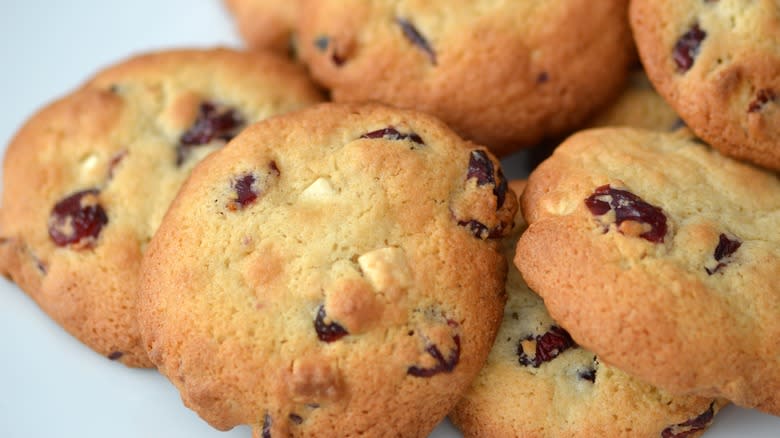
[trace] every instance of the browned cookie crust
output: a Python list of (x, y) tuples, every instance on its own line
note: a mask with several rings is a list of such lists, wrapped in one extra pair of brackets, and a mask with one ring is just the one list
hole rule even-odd
[(426, 436), (452, 407), (483, 364), (498, 327), (505, 298), (503, 287), (506, 266), (495, 239), (509, 232), (517, 203), (501, 174), (498, 162), (482, 147), (463, 141), (437, 120), (424, 114), (375, 106), (348, 106), (329, 104), (259, 123), (247, 129), (225, 148), (199, 164), (179, 194), (150, 245), (143, 267), (143, 287), (139, 317), (150, 357), (179, 389), (186, 404), (219, 430), (249, 423), (260, 436)]
[(780, 170), (780, 68), (780, 3), (774, 0), (634, 0), (631, 5), (631, 21), (642, 61), (652, 82), (696, 134), (726, 155), (749, 161), (774, 170)]
[(136, 57), (103, 71), (78, 90), (41, 110), (22, 127), (7, 149), (3, 173), (4, 192), (0, 225), (0, 273), (11, 278), (66, 330), (99, 353), (130, 366), (152, 366), (142, 346), (135, 317), (135, 306), (141, 257), (170, 202), (195, 163), (241, 130), (248, 123), (318, 102), (320, 96), (300, 68), (273, 56), (218, 49), (169, 51)]
[(349, 102), (374, 100), (400, 107), (417, 109), (436, 115), (462, 135), (490, 147), (496, 154), (503, 155), (523, 147), (533, 146), (544, 137), (562, 135), (582, 124), (592, 113), (619, 93), (633, 56), (633, 45), (627, 25), (627, 0), (589, 0), (489, 2), (358, 0), (305, 0), (300, 25), (299, 49), (303, 60), (309, 64), (313, 76), (331, 90), (334, 101)]
[(580, 132), (566, 141), (531, 176), (522, 200), (523, 213), (530, 225), (519, 241), (515, 262), (529, 286), (543, 297), (552, 317), (566, 327), (576, 342), (593, 351), (605, 362), (673, 393), (721, 397), (774, 414), (780, 414), (780, 321), (780, 287), (778, 280), (780, 265), (780, 181), (777, 175), (726, 157), (686, 136), (629, 129), (605, 129)]

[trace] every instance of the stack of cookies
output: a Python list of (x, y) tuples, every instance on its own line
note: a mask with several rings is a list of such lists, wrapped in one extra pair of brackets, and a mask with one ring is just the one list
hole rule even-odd
[[(10, 142), (4, 160), (0, 234), (0, 272), (20, 286), (57, 323), (99, 354), (130, 367), (155, 367), (177, 387), (185, 404), (218, 430), (249, 424), (255, 437), (318, 436), (426, 436), (448, 415), (465, 436), (611, 436), (690, 437), (702, 434), (729, 401), (780, 416), (780, 233), (780, 111), (775, 106), (780, 87), (780, 5), (770, 0), (675, 1), (623, 0), (506, 3), (366, 0), (225, 1), (251, 51), (190, 48), (139, 55), (107, 68), (33, 116)], [(527, 168), (503, 169), (499, 157), (521, 154)]]

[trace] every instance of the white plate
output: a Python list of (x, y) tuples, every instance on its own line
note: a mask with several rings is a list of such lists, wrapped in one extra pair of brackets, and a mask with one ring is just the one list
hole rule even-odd
[[(175, 389), (155, 371), (127, 369), (94, 353), (72, 338), (51, 321), (14, 285), (0, 278), (0, 438), (59, 437), (103, 438), (172, 437), (251, 437), (247, 427), (237, 428), (226, 434), (214, 430), (183, 406)], [(236, 46), (240, 43), (219, 0), (137, 0), (130, 2), (90, 0), (38, 0), (12, 1), (4, 0), (0, 12), (0, 60), (0, 148), (1, 152), (23, 121), (42, 105), (74, 88), (95, 71), (132, 54), (157, 48), (224, 45)], [(780, 435), (780, 418), (730, 406), (719, 415), (706, 437), (776, 437)], [(431, 435), (438, 438), (461, 436), (448, 424), (443, 424)]]

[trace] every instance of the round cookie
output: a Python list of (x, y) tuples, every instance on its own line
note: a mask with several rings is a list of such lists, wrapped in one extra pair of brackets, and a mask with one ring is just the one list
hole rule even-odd
[(222, 150), (198, 165), (169, 210), (144, 259), (139, 317), (143, 336), (155, 365), (179, 388), (184, 403), (219, 430), (249, 423), (257, 436), (426, 436), (453, 406), (484, 363), (498, 327), (505, 298), (503, 286), (507, 266), (496, 239), (509, 232), (518, 203), (500, 171), (499, 162), (482, 147), (463, 141), (432, 116), (384, 107), (328, 104), (251, 126)]
[(628, 86), (618, 98), (594, 117), (585, 126), (593, 128), (597, 127), (618, 126), (664, 131), (672, 131), (683, 127), (684, 123), (674, 111), (653, 88), (643, 71), (633, 71), (628, 82)]
[(297, 18), (300, 8), (300, 0), (224, 0), (227, 7), (234, 17), (240, 34), (249, 48), (254, 49), (268, 49), (281, 53), (287, 54), (293, 51), (295, 46), (294, 37)]
[[(566, 331), (551, 319), (540, 297), (528, 288), (516, 268), (510, 266), (506, 284), (507, 300), (503, 321), (486, 364), (472, 385), (450, 414), (450, 418), (466, 437), (568, 437), (593, 436), (606, 437), (629, 436), (664, 437), (697, 436), (707, 428), (724, 402), (695, 396), (676, 397), (629, 376), (623, 372), (600, 362), (593, 353), (577, 346)], [(507, 260), (514, 260), (516, 242), (526, 225), (518, 212), (514, 233), (502, 243)], [(518, 193), (522, 192), (521, 181), (514, 180), (509, 185)]]
[(20, 130), (7, 148), (3, 172), (3, 200), (1, 218), (0, 273), (10, 277), (66, 330), (99, 353), (130, 366), (147, 367), (152, 365), (142, 345), (134, 313), (141, 257), (176, 192), (196, 162), (225, 143), (248, 123), (321, 101), (321, 97), (302, 69), (276, 56), (216, 49), (169, 51), (139, 56), (102, 71), (79, 89), (38, 112)]
[(437, 116), (462, 135), (490, 147), (497, 155), (505, 155), (520, 148), (536, 145), (543, 137), (562, 135), (579, 126), (597, 109), (619, 94), (634, 56), (625, 0), (540, 2), (536, 1), (494, 2), (488, 5), (482, 2), (359, 0), (316, 0), (305, 2), (299, 27), (299, 51), (314, 77), (331, 90), (332, 99), (339, 102), (377, 101), (400, 107), (417, 109)]
[(780, 321), (780, 287), (777, 282), (780, 265), (780, 180), (776, 174), (727, 158), (686, 135), (616, 128), (584, 131), (571, 137), (532, 173), (522, 199), (523, 214), (531, 225), (519, 240), (515, 262), (529, 286), (542, 296), (552, 317), (563, 325), (578, 343), (595, 352), (605, 362), (675, 394), (692, 394), (724, 398), (777, 415), (780, 411)]
[(780, 110), (778, 98), (780, 94), (780, 4), (773, 0), (720, 0), (716, 1), (694, 0), (636, 0), (631, 3), (631, 21), (641, 58), (649, 77), (661, 94), (674, 108), (697, 135), (725, 154), (743, 160), (747, 160), (774, 170), (780, 170)]

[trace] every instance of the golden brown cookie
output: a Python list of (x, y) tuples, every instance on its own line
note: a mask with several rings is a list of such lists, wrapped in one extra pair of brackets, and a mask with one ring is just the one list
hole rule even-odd
[(634, 0), (631, 4), (631, 21), (641, 58), (649, 77), (661, 94), (696, 134), (726, 155), (755, 163), (774, 170), (780, 170), (780, 100), (780, 3), (774, 0)]
[(777, 317), (780, 306), (780, 233), (780, 180), (776, 174), (730, 159), (685, 135), (615, 128), (585, 131), (572, 136), (532, 173), (522, 199), (523, 213), (530, 225), (519, 241), (515, 262), (530, 287), (542, 296), (551, 316), (569, 331), (573, 339), (599, 356), (601, 360), (675, 394), (691, 394), (726, 398), (741, 405), (780, 415), (780, 324)]
[(43, 310), (68, 331), (97, 352), (129, 366), (152, 366), (142, 345), (134, 315), (141, 256), (183, 180), (197, 161), (223, 145), (249, 123), (321, 101), (319, 94), (300, 68), (274, 56), (217, 49), (169, 51), (139, 56), (102, 71), (76, 91), (44, 108), (23, 126), (9, 145), (4, 162), (4, 188), (1, 218), (0, 270), (31, 296)]
[(506, 266), (497, 239), (508, 233), (518, 204), (495, 159), (485, 148), (462, 140), (432, 116), (380, 106), (326, 104), (254, 125), (197, 166), (179, 194), (150, 245), (144, 263), (139, 318), (145, 343), (156, 366), (177, 386), (186, 404), (219, 430), (248, 423), (259, 436), (426, 436), (454, 405), (484, 363), (498, 327), (505, 298), (503, 288)]
[(412, 108), (436, 115), (465, 137), (486, 145), (500, 156), (536, 144), (544, 137), (566, 135), (619, 93), (634, 55), (627, 15), (628, 2), (624, 0), (569, 0), (553, 2), (524, 1), (504, 2), (480, 2), (360, 0), (305, 0), (299, 28), (299, 51), (315, 78), (331, 90), (333, 100), (342, 102), (377, 101), (399, 107)]

